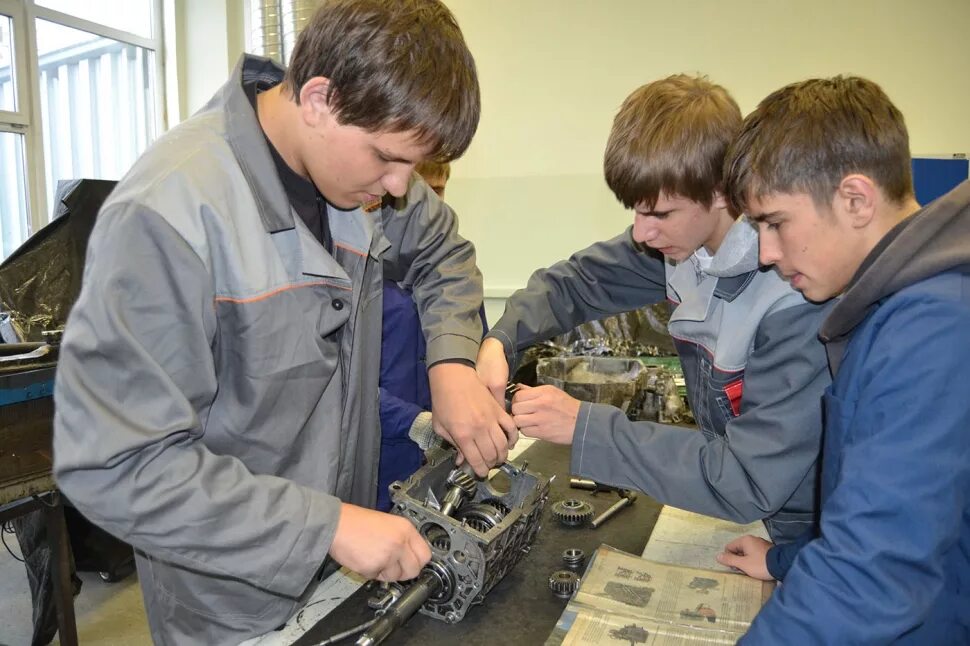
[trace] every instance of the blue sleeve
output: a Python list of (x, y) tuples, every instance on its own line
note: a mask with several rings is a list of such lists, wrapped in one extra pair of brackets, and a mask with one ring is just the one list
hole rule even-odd
[(743, 644), (812, 643), (890, 643), (924, 622), (941, 599), (945, 576), (943, 557), (954, 549), (961, 535), (962, 514), (970, 486), (970, 408), (967, 404), (967, 384), (970, 380), (970, 311), (964, 303), (924, 296), (892, 299), (872, 316), (880, 316), (869, 343), (849, 343), (842, 371), (851, 365), (850, 396), (839, 399), (828, 396), (826, 442), (822, 469), (826, 479), (837, 483), (823, 502), (819, 537), (801, 549), (784, 581), (756, 619)]
[(391, 394), (382, 386), (379, 391), (381, 434), (382, 438), (407, 438), (409, 430), (418, 414), (424, 410), (419, 406)]
[(783, 580), (787, 574), (799, 551), (815, 538), (816, 534), (815, 530), (811, 529), (800, 536), (795, 540), (789, 543), (776, 545), (768, 550), (766, 562), (767, 568), (772, 577), (779, 581)]

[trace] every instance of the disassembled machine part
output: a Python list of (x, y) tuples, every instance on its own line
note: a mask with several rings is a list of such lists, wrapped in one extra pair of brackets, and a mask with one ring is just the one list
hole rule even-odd
[(551, 509), (553, 516), (564, 525), (568, 526), (577, 527), (583, 525), (593, 517), (593, 507), (587, 502), (576, 499), (566, 499), (553, 503)]
[(620, 496), (620, 500), (615, 503), (598, 517), (591, 522), (591, 527), (595, 529), (624, 508), (633, 504), (637, 497), (637, 493), (631, 490), (622, 489), (617, 491)]
[(552, 573), (549, 579), (549, 586), (551, 591), (557, 596), (563, 599), (568, 599), (577, 590), (579, 583), (579, 576), (574, 572), (566, 570), (560, 570)]
[(574, 571), (579, 570), (582, 568), (585, 562), (585, 553), (582, 549), (576, 548), (568, 548), (562, 554), (562, 559), (567, 568)]
[(569, 480), (569, 486), (572, 488), (583, 489), (596, 492), (603, 491), (610, 491), (615, 488), (589, 479), (587, 479), (571, 476)]
[(492, 480), (477, 480), (467, 465), (454, 469), (455, 451), (441, 449), (428, 453), (428, 462), (405, 482), (394, 482), (390, 487), (394, 513), (408, 519), (429, 542), (433, 557), (414, 581), (390, 584), (383, 588), (379, 598), (368, 602), (381, 616), (356, 642), (358, 646), (372, 646), (378, 644), (417, 612), (451, 623), (460, 621), (471, 606), (482, 603), (485, 596), (530, 549), (540, 528), (542, 512), (548, 496), (550, 479), (512, 463), (504, 463)]

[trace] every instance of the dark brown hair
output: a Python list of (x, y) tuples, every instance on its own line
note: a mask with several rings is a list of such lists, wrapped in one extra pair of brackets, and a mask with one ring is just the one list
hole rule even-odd
[(845, 176), (854, 173), (864, 174), (878, 184), (887, 199), (899, 204), (913, 194), (908, 135), (903, 116), (877, 84), (863, 78), (838, 76), (830, 79), (813, 79), (792, 84), (769, 94), (745, 120), (740, 134), (729, 150), (725, 163), (728, 198), (735, 209), (744, 210), (750, 200), (771, 194), (803, 192), (809, 194), (817, 207), (828, 208), (839, 184)]
[(326, 77), (330, 82), (327, 99), (339, 123), (359, 127), (372, 132), (415, 132), (420, 142), (431, 145), (430, 158), (446, 161), (462, 156), (477, 129), (480, 112), (480, 96), (475, 64), (453, 14), (439, 0), (325, 0), (299, 36), (284, 81), (286, 90), (299, 101), (300, 88), (312, 77)]
[(650, 83), (635, 90), (623, 103), (614, 121), (604, 157), (604, 170), (607, 183), (620, 202), (630, 209), (643, 201), (651, 210), (661, 194), (676, 195), (692, 200), (710, 208), (716, 191), (722, 190), (722, 170), (725, 151), (741, 125), (742, 119), (738, 105), (726, 90), (704, 78), (680, 74)]

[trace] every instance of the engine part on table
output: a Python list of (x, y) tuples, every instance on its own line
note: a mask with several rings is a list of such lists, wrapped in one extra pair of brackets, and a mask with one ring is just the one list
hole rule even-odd
[(428, 462), (406, 481), (393, 482), (390, 488), (393, 504), (392, 513), (408, 519), (429, 542), (433, 557), (415, 581), (388, 584), (401, 590), (399, 597), (386, 605), (380, 618), (356, 643), (369, 645), (379, 643), (416, 612), (451, 623), (460, 621), (471, 606), (480, 604), (488, 593), (530, 549), (539, 531), (542, 514), (549, 492), (550, 479), (527, 469), (525, 464), (504, 463), (491, 480), (478, 480), (471, 476), (469, 467), (454, 468), (455, 451), (436, 449), (428, 453)]
[(579, 576), (574, 572), (567, 570), (560, 570), (552, 573), (549, 579), (549, 589), (557, 596), (564, 599), (568, 599), (577, 590), (579, 583)]
[(630, 490), (622, 489), (617, 492), (620, 496), (620, 500), (615, 503), (599, 516), (591, 522), (591, 527), (595, 529), (608, 520), (624, 508), (633, 504), (637, 497), (636, 492)]
[(635, 357), (640, 356), (676, 356), (676, 347), (667, 329), (671, 308), (669, 303), (664, 302), (643, 307), (632, 311), (585, 323), (553, 339), (558, 344), (566, 347), (574, 354)]
[(584, 550), (577, 548), (568, 548), (562, 552), (562, 559), (567, 568), (574, 571), (582, 568), (585, 562), (586, 556)]
[(574, 488), (587, 490), (595, 492), (606, 491), (612, 491), (616, 489), (614, 487), (591, 480), (577, 477), (570, 477), (569, 484), (570, 488)]
[(638, 376), (645, 367), (637, 358), (623, 358), (578, 356), (540, 359), (537, 365), (537, 381), (541, 384), (551, 385), (582, 401), (612, 405), (629, 414), (631, 404), (636, 393)]
[(685, 380), (680, 370), (661, 365), (646, 366), (637, 378), (635, 395), (628, 411), (628, 418), (635, 420), (644, 420), (670, 424), (693, 423), (694, 418), (687, 402)]
[(593, 517), (593, 507), (587, 502), (576, 499), (564, 499), (553, 504), (551, 510), (554, 517), (561, 523), (566, 526), (577, 527), (583, 525)]

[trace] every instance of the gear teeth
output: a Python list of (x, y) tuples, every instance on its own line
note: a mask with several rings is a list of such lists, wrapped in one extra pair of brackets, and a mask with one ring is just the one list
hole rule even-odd
[(549, 588), (556, 596), (566, 600), (578, 589), (579, 581), (578, 575), (574, 572), (566, 570), (560, 570), (552, 573), (549, 579)]
[(491, 498), (482, 500), (480, 504), (486, 505), (493, 508), (497, 511), (504, 517), (510, 513), (509, 507), (497, 499)]
[(573, 527), (580, 526), (592, 519), (594, 510), (592, 506), (587, 502), (576, 499), (567, 499), (553, 503), (551, 510), (554, 517), (564, 525)]
[(477, 488), (477, 484), (474, 478), (459, 469), (455, 469), (448, 475), (447, 484), (451, 486), (459, 487), (469, 499), (475, 496)]

